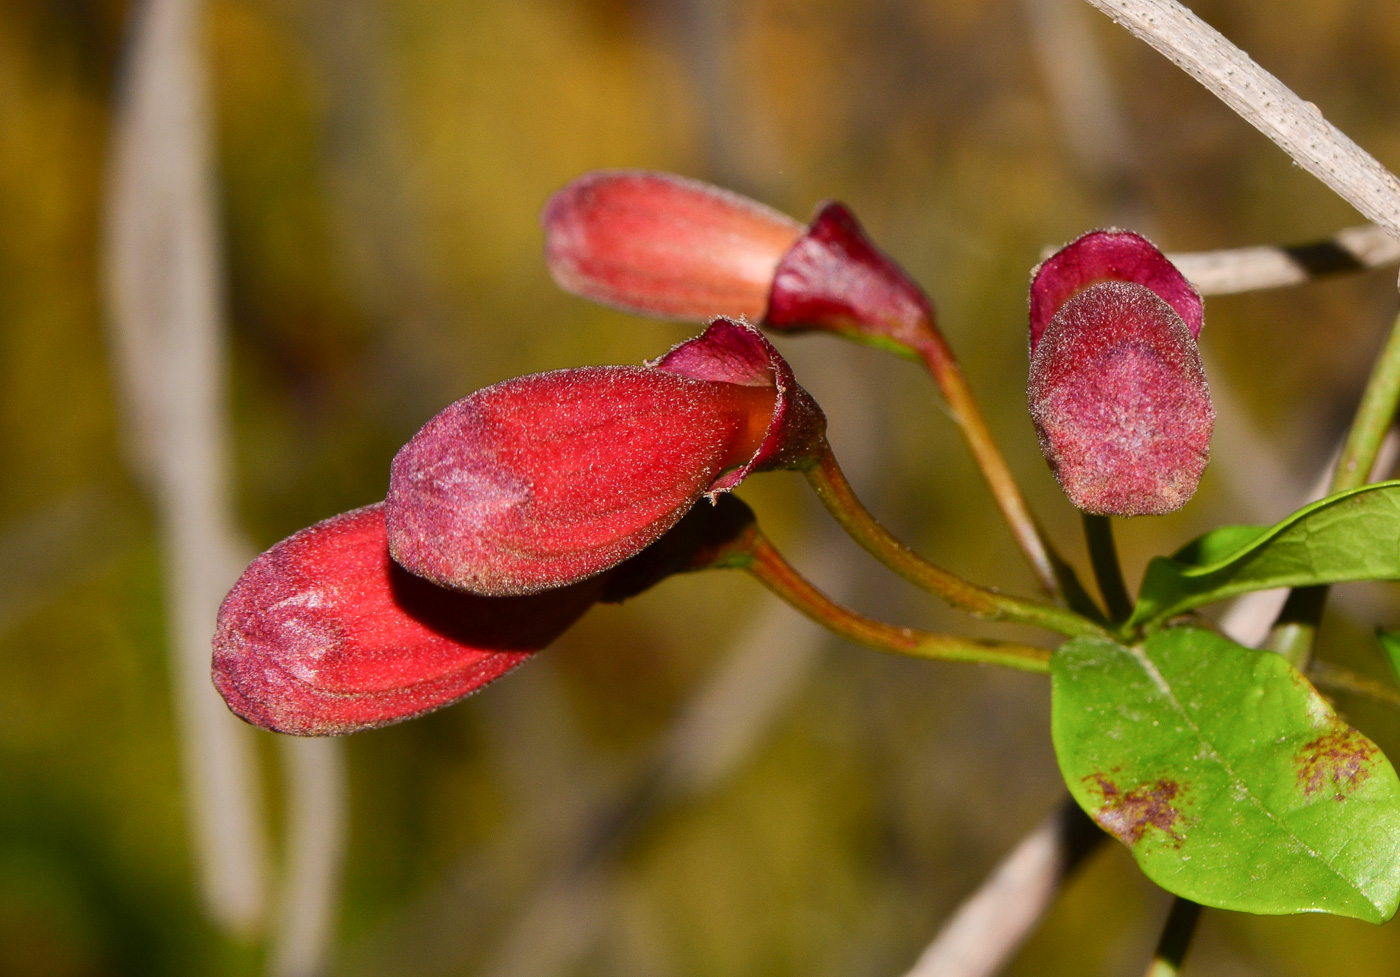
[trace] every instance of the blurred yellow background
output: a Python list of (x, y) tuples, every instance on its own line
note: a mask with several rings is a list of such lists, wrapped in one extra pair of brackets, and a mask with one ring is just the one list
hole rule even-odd
[[(1323, 238), (1361, 218), (1179, 71), (1086, 6), (1061, 0), (209, 0), (203, 19), (228, 365), (225, 408), (234, 524), (255, 551), (320, 518), (382, 498), (394, 450), (448, 401), (512, 375), (587, 363), (639, 363), (696, 330), (601, 309), (557, 291), (543, 267), (537, 213), (551, 191), (594, 167), (654, 167), (722, 183), (804, 219), (823, 198), (847, 201), (876, 240), (925, 286), (1032, 504), (1061, 548), (1084, 566), (1078, 521), (1041, 460), (1025, 408), (1027, 279), (1042, 251), (1099, 225), (1132, 225), (1170, 252)], [(810, 632), (739, 574), (675, 579), (620, 608), (600, 608), (536, 661), (473, 699), (423, 719), (345, 740), (349, 830), (326, 958), (336, 975), (902, 975), (958, 901), (1063, 794), (1048, 741), (1048, 686), (1042, 677), (886, 658)], [(296, 764), (271, 734), (251, 732), (263, 795), (253, 800), (271, 851), (257, 913), (232, 928), (211, 923), (199, 894), (167, 654), (168, 577), (157, 501), (130, 464), (132, 427), (110, 348), (103, 231), (116, 103), (137, 5), (111, 0), (10, 0), (0, 5), (0, 915), (0, 975), (295, 974), (273, 949), (304, 897), (285, 891)], [(1216, 524), (1276, 520), (1299, 502), (1337, 441), (1397, 304), (1391, 268), (1281, 291), (1210, 299), (1202, 343), (1220, 416), (1213, 461), (1195, 501), (1178, 515), (1119, 526), (1130, 582), (1149, 558)], [(778, 341), (832, 420), (834, 446), (871, 509), (917, 548), (970, 578), (1028, 594), (1034, 586), (929, 382), (914, 365), (822, 336)], [(1359, 0), (1201, 0), (1194, 8), (1394, 170), (1400, 163), (1400, 6)], [(1168, 903), (1115, 844), (1098, 851), (1010, 968), (1011, 974), (1123, 974), (1143, 967)], [(1321, 917), (1259, 918), (1208, 912), (1186, 972), (1217, 975), (1391, 974), (1400, 960), (1400, 929)], [(899, 623), (1011, 636), (934, 606), (831, 533), (798, 477), (776, 473), (740, 490), (794, 561), (857, 607)], [(1320, 657), (1385, 678), (1368, 630), (1400, 622), (1393, 586), (1347, 587), (1325, 626)], [(1397, 757), (1400, 731), (1395, 715), (1344, 697), (1338, 708)], [(1107, 88), (1063, 94), (1099, 70)]]

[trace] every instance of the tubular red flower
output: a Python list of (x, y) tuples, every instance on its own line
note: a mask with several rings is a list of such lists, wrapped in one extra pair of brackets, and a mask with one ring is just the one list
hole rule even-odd
[(752, 539), (753, 515), (738, 499), (726, 498), (723, 505), (698, 509), (645, 551), (602, 576), (533, 596), (494, 598), (454, 592), (413, 576), (391, 561), (382, 503), (332, 517), (277, 544), (250, 564), (222, 604), (213, 645), (212, 680), (232, 711), (250, 723), (279, 732), (301, 735), (338, 735), (395, 723), (449, 705), (500, 677), (555, 640), (596, 601), (616, 602), (641, 592), (669, 575), (713, 566), (744, 565)]
[(931, 304), (909, 277), (871, 243), (850, 211), (841, 203), (825, 202), (808, 228), (756, 202), (712, 186), (667, 174), (635, 171), (601, 171), (583, 176), (552, 196), (543, 213), (547, 263), (558, 285), (575, 294), (634, 312), (668, 318), (704, 320), (716, 315), (741, 316), (781, 331), (834, 331), (908, 352), (926, 347), (934, 330)]
[(222, 604), (213, 645), (213, 682), (237, 716), (264, 728), (301, 735), (336, 735), (401, 721), (458, 700), (510, 670), (563, 633), (599, 597), (602, 583), (594, 581), (532, 597), (491, 599), (449, 591), (415, 577), (391, 562), (382, 503), (332, 517), (277, 544), (250, 565)]
[(574, 181), (551, 197), (541, 216), (547, 233), (546, 262), (560, 287), (589, 299), (643, 314), (702, 321), (721, 315), (761, 318), (767, 306), (768, 291), (779, 261), (803, 232), (799, 223), (752, 200), (700, 182), (668, 174), (626, 170), (593, 172)]
[(825, 418), (807, 393), (794, 383), (789, 366), (756, 330), (745, 324), (718, 318), (701, 337), (682, 344), (648, 367), (591, 367), (521, 377), (478, 391), (435, 416), (394, 458), (386, 503), (390, 544), (395, 559), (412, 572), (446, 586), (491, 596), (528, 594), (573, 583), (603, 571), (636, 554), (676, 523), (701, 496), (728, 491), (752, 471), (808, 465), (823, 442)]
[(1099, 281), (1076, 293), (1055, 311), (1032, 354), (1027, 398), (1043, 451), (1064, 491), (1076, 506), (1093, 514), (1130, 516), (1167, 513), (1181, 507), (1193, 495), (1209, 457), (1209, 442), (1215, 417), (1197, 345), (1181, 316), (1153, 290), (1136, 282)]

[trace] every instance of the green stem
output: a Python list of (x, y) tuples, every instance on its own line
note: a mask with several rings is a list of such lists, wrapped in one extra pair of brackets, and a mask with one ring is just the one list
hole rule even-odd
[(1132, 603), (1124, 579), (1109, 517), (1082, 512), (1084, 530), (1092, 566), (1098, 586), (1111, 620), (1116, 623), (1126, 621), (1132, 613)]
[(1400, 318), (1397, 318), (1385, 345), (1374, 364), (1332, 479), (1331, 494), (1358, 487), (1367, 483), (1386, 433), (1394, 419), (1400, 400)]
[(1177, 977), (1191, 942), (1200, 914), (1201, 906), (1177, 896), (1173, 902), (1152, 962), (1146, 973), (1146, 977)]
[(841, 637), (877, 650), (919, 658), (999, 665), (1025, 671), (1044, 673), (1048, 671), (1049, 650), (1026, 645), (984, 641), (930, 633), (891, 625), (868, 618), (838, 604), (819, 591), (794, 568), (760, 532), (754, 535), (751, 551), (752, 562), (745, 568), (768, 588), (800, 612)]
[(953, 418), (962, 431), (976, 463), (1020, 548), (1043, 590), (1052, 597), (1060, 595), (1060, 584), (1056, 571), (1057, 560), (1053, 550), (1032, 516), (1027, 505), (952, 351), (940, 331), (930, 326), (917, 351), (941, 391)]
[[(1400, 317), (1396, 318), (1387, 339), (1374, 364), (1361, 398), (1331, 482), (1331, 494), (1366, 485), (1376, 461), (1387, 430), (1393, 421), (1400, 402)], [(1270, 633), (1266, 646), (1282, 652), (1297, 669), (1305, 670), (1312, 655), (1316, 635), (1325, 607), (1328, 588), (1321, 586), (1294, 590)]]
[(828, 447), (815, 465), (805, 473), (826, 508), (851, 537), (877, 559), (912, 583), (940, 597), (953, 606), (983, 618), (1033, 625), (1070, 636), (1091, 635), (1101, 636), (1106, 633), (1098, 624), (1072, 611), (1033, 600), (1011, 597), (971, 583), (922, 558), (893, 536), (872, 516), (855, 495)]

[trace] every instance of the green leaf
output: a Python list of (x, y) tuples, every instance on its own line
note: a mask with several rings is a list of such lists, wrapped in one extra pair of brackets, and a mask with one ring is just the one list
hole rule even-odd
[(1059, 765), (1075, 801), (1101, 826), (1129, 846), (1145, 874), (1170, 892), (1209, 906), (1265, 914), (1325, 912), (1379, 923), (1393, 916), (1400, 901), (1400, 781), (1388, 760), (1371, 741), (1342, 721), (1303, 677), (1278, 655), (1245, 648), (1204, 629), (1174, 628), (1153, 633), (1140, 647), (1128, 647), (1102, 638), (1080, 637), (1061, 645), (1051, 658), (1053, 738)]
[(1129, 626), (1151, 625), (1183, 611), (1250, 591), (1356, 580), (1400, 578), (1400, 481), (1390, 481), (1343, 492), (1303, 508), (1272, 527), (1227, 526), (1200, 537), (1172, 557), (1157, 557), (1148, 566)]

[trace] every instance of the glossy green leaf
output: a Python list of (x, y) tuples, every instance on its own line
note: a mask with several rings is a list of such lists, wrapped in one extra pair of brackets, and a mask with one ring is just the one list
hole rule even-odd
[(1200, 537), (1173, 556), (1154, 559), (1148, 566), (1129, 625), (1150, 625), (1187, 610), (1254, 590), (1375, 579), (1400, 579), (1400, 481), (1390, 481), (1340, 493), (1306, 507), (1271, 527), (1227, 526)]
[(1400, 779), (1374, 743), (1339, 719), (1307, 681), (1280, 656), (1245, 648), (1206, 630), (1173, 627), (1153, 634), (1138, 648), (1098, 638), (1077, 638), (1059, 647), (1051, 658), (1053, 738), (1061, 770), (1076, 801), (1098, 824), (1127, 845), (1146, 874), (1169, 891), (1209, 906), (1266, 914), (1325, 912), (1381, 923), (1395, 913), (1400, 896)]

